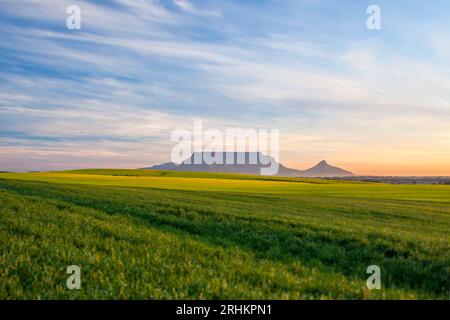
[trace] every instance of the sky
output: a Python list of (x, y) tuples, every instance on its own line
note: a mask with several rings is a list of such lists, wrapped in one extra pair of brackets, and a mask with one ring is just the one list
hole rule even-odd
[[(290, 167), (304, 169), (322, 160), (362, 175), (450, 175), (450, 2), (446, 0), (423, 1), (389, 0), (356, 1), (352, 0), (255, 0), (237, 1), (151, 0), (72, 1), (2, 0), (0, 6), (0, 170), (16, 171), (33, 170), (57, 170), (81, 168), (137, 168), (169, 161), (172, 148), (171, 133), (180, 128), (191, 129), (195, 120), (200, 120), (209, 128), (264, 128), (280, 130), (280, 161)], [(366, 25), (368, 5), (377, 5), (381, 11), (381, 30), (369, 30)], [(78, 5), (81, 10), (81, 29), (69, 30), (66, 26), (68, 5)]]

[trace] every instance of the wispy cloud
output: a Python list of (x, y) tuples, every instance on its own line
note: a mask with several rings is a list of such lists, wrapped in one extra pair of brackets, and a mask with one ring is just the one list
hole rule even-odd
[(191, 14), (203, 16), (221, 17), (222, 15), (220, 11), (218, 10), (206, 10), (197, 8), (193, 3), (187, 0), (174, 0), (173, 2), (177, 7), (186, 12)]

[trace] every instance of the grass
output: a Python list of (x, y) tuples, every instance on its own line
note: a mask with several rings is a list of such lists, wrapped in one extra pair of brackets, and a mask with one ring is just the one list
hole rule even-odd
[[(143, 170), (81, 170), (77, 171), (42, 173), (0, 173), (0, 299), (107, 299), (346, 299), (445, 299), (449, 298), (450, 234), (450, 186), (394, 185), (264, 177), (245, 175), (190, 173)], [(82, 266), (82, 290), (66, 290), (66, 267), (73, 264)], [(365, 287), (367, 265), (380, 265), (382, 274), (382, 289), (369, 291)]]

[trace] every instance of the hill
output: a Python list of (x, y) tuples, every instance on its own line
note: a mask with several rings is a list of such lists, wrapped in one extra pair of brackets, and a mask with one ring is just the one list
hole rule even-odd
[(309, 169), (302, 171), (301, 170), (300, 176), (303, 177), (346, 177), (353, 176), (353, 173), (337, 167), (329, 165), (325, 160), (323, 160), (313, 167)]

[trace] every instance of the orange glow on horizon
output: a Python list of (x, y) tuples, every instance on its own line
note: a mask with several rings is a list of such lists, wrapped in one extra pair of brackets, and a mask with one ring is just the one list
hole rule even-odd
[[(328, 164), (351, 172), (360, 176), (450, 176), (450, 165), (438, 164), (440, 165), (411, 165), (389, 164), (383, 163), (379, 165), (373, 163), (367, 164), (362, 163), (358, 164), (337, 161), (327, 160)], [(282, 164), (288, 167), (303, 170), (307, 169), (317, 164), (321, 159), (319, 159), (315, 162), (300, 163), (295, 161), (281, 161)]]

